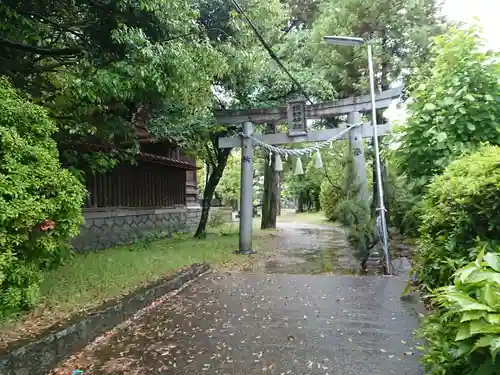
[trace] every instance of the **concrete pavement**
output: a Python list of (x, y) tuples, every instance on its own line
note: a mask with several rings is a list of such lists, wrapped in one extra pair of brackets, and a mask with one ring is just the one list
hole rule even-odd
[(75, 356), (53, 372), (57, 374), (69, 374), (76, 369), (86, 370), (86, 374), (219, 374), (223, 375), (278, 374), (341, 375), (422, 375), (418, 362), (416, 344), (412, 339), (412, 330), (418, 326), (421, 304), (399, 300), (406, 281), (395, 277), (371, 276), (298, 275), (254, 273), (209, 273), (183, 291), (157, 306), (138, 320), (122, 327)]

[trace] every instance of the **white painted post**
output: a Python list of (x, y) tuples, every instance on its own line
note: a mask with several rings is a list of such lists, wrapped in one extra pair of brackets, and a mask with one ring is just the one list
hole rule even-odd
[[(359, 189), (357, 195), (358, 202), (364, 202), (368, 208), (369, 204), (368, 199), (368, 184), (364, 152), (363, 133), (361, 127), (356, 127), (349, 131), (349, 142), (350, 148), (353, 158), (353, 165), (355, 176), (355, 186)], [(353, 125), (360, 123), (360, 113), (356, 111), (348, 113), (348, 123)]]
[[(252, 140), (249, 138), (242, 137), (241, 144), (241, 163), (240, 198), (240, 218), (239, 249), (239, 253), (246, 254), (252, 254), (252, 232), (253, 210), (253, 149)], [(243, 124), (243, 135), (250, 136), (253, 132), (253, 125), (250, 121)]]

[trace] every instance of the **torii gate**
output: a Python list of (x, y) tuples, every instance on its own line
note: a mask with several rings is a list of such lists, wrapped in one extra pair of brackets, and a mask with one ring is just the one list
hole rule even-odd
[[(253, 133), (253, 124), (288, 120), (288, 133), (257, 135), (255, 139), (271, 145), (278, 145), (294, 143), (327, 141), (339, 135), (337, 140), (349, 138), (350, 149), (353, 154), (357, 185), (361, 187), (357, 199), (364, 201), (368, 201), (368, 183), (366, 173), (363, 138), (373, 138), (373, 126), (367, 123), (350, 129), (346, 132), (346, 126), (351, 126), (360, 122), (360, 112), (370, 111), (372, 107), (370, 94), (307, 106), (304, 101), (293, 101), (288, 103), (288, 107), (265, 109), (235, 110), (215, 110), (214, 114), (220, 124), (243, 124), (243, 131), (241, 136), (226, 137), (219, 139), (219, 148), (230, 148), (241, 147), (241, 171), (240, 198), (239, 253), (252, 253), (253, 183), (253, 141), (250, 137)], [(307, 132), (306, 124), (308, 119), (320, 119), (347, 114), (347, 123), (340, 124), (339, 128), (311, 132)], [(375, 105), (377, 109), (387, 108), (393, 101), (401, 96), (402, 86), (381, 92), (376, 96)], [(379, 137), (391, 131), (391, 124), (382, 124), (377, 126)]]

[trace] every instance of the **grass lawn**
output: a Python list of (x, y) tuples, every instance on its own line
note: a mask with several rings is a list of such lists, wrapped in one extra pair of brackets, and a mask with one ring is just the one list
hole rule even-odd
[[(236, 224), (230, 224), (218, 229), (211, 229), (206, 239), (202, 240), (194, 239), (192, 234), (181, 234), (173, 237), (148, 243), (142, 242), (127, 246), (123, 246), (77, 255), (58, 269), (46, 273), (41, 289), (40, 306), (33, 311), (16, 319), (5, 321), (0, 325), (0, 336), (7, 341), (13, 340), (22, 336), (31, 335), (74, 313), (94, 307), (107, 300), (117, 297), (145, 284), (166, 276), (186, 266), (196, 263), (206, 262), (216, 268), (243, 265), (249, 262), (249, 257), (234, 255), (233, 251), (238, 248), (238, 229)], [(254, 230), (255, 248), (263, 245), (266, 236), (270, 235), (273, 231)], [(0, 342), (0, 346), (6, 342)]]
[(101, 251), (78, 255), (62, 267), (46, 274), (44, 282), (41, 289), (43, 304), (63, 310), (68, 311), (94, 306), (100, 302), (120, 295), (138, 286), (155, 280), (191, 264), (206, 262), (214, 265), (218, 265), (239, 260), (232, 252), (238, 247), (238, 239), (237, 234), (224, 235), (210, 234), (205, 240), (198, 240), (186, 235), (177, 236), (173, 238), (156, 241), (146, 244), (140, 242), (130, 246), (117, 247)]

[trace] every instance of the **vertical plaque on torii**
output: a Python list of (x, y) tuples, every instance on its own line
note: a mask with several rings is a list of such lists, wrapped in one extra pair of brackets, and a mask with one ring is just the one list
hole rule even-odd
[(294, 100), (288, 102), (287, 112), (288, 122), (288, 136), (299, 136), (307, 134), (307, 124), (306, 109), (306, 105), (304, 100)]

